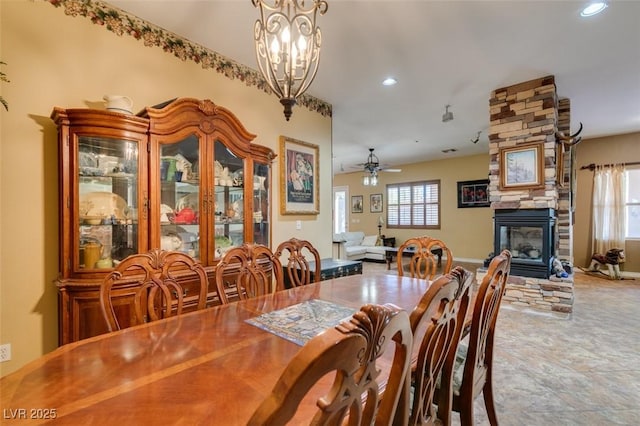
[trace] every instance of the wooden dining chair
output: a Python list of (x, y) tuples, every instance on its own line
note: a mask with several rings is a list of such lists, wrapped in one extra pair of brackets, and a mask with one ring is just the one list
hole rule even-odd
[[(195, 310), (203, 309), (207, 306), (208, 288), (208, 279), (204, 267), (196, 260), (182, 252), (155, 249), (146, 253), (130, 255), (124, 259), (103, 279), (100, 289), (100, 307), (110, 332), (129, 326), (182, 314), (184, 308), (190, 306)], [(116, 303), (119, 310), (123, 310), (128, 317), (118, 319), (115, 307)], [(197, 289), (197, 294), (187, 294), (194, 285)], [(129, 304), (133, 298), (133, 310), (123, 308)]]
[[(277, 248), (274, 255), (281, 260), (283, 255), (288, 256), (286, 266), (283, 262), (285, 276), (284, 280), (294, 287), (308, 284), (314, 282), (320, 282), (321, 278), (321, 261), (319, 253), (315, 247), (308, 241), (292, 238), (281, 243)], [(313, 269), (313, 282), (311, 276), (312, 269), (309, 263), (310, 259), (314, 261)]]
[(271, 293), (276, 289), (284, 288), (282, 265), (280, 261), (269, 248), (263, 245), (250, 243), (244, 243), (243, 245), (229, 249), (216, 267), (216, 283), (219, 295), (223, 304), (236, 300), (243, 300)]
[[(453, 256), (451, 251), (442, 240), (436, 239), (426, 236), (409, 238), (398, 248), (397, 259), (397, 272), (399, 276), (404, 276), (404, 257), (409, 257), (409, 273), (411, 277), (432, 280), (438, 271), (439, 267), (443, 266), (441, 271), (442, 275), (451, 271), (453, 260)], [(444, 266), (441, 265), (441, 258), (446, 256)]]
[[(409, 425), (427, 425), (440, 424), (434, 402), (437, 382), (441, 374), (451, 374), (456, 352), (461, 336), (470, 299), (470, 292), (473, 275), (461, 267), (456, 267), (448, 274), (442, 275), (432, 283), (410, 315), (410, 321), (414, 340), (413, 359), (417, 359), (410, 374), (412, 394)], [(441, 397), (451, 399), (452, 395), (450, 387), (448, 392), (441, 392)]]
[[(379, 424), (390, 425), (397, 411), (405, 421), (408, 410), (408, 391), (404, 389), (408, 384), (406, 377), (409, 371), (412, 342), (412, 336), (407, 312), (393, 305), (364, 305), (351, 319), (321, 333), (307, 342), (288, 364), (270, 394), (252, 415), (248, 425), (283, 425), (293, 418), (301, 401), (318, 380), (328, 375), (333, 379), (331, 387), (317, 402), (318, 409), (313, 419), (305, 418), (305, 424), (326, 425), (366, 425)], [(381, 376), (379, 367), (376, 362), (386, 350), (391, 350), (394, 355), (388, 375)], [(381, 378), (386, 380), (384, 391), (380, 391)]]
[[(442, 419), (445, 425), (449, 424), (452, 409), (460, 414), (460, 424), (465, 425), (473, 425), (473, 402), (478, 395), (483, 394), (487, 414), (490, 424), (494, 426), (498, 424), (494, 402), (492, 377), (495, 328), (502, 298), (510, 271), (511, 259), (511, 254), (508, 250), (504, 250), (490, 262), (487, 273), (479, 286), (473, 307), (473, 314), (468, 343), (463, 340), (459, 345), (452, 375), (443, 375), (435, 400), (438, 401), (438, 417)], [(447, 407), (448, 399), (441, 396), (440, 392), (448, 392), (449, 387), (453, 390), (452, 405)]]

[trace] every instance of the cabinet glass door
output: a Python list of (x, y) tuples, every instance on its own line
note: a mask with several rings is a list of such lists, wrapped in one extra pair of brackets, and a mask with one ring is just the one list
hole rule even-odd
[(113, 264), (138, 251), (138, 191), (139, 185), (138, 154), (138, 146), (137, 142), (105, 137), (79, 136), (77, 153), (78, 175), (78, 201), (79, 254), (78, 265), (81, 270), (113, 268)]
[(255, 243), (269, 246), (269, 236), (270, 226), (269, 222), (270, 214), (268, 183), (269, 181), (269, 166), (265, 164), (254, 163), (253, 182), (253, 211), (252, 215), (253, 229), (253, 237)]
[(215, 237), (216, 257), (221, 257), (230, 247), (241, 246), (244, 242), (244, 160), (233, 153), (220, 141), (216, 139), (214, 147), (214, 160), (215, 214)]
[(162, 249), (167, 250), (184, 252), (195, 258), (199, 259), (201, 255), (200, 250), (200, 191), (201, 183), (199, 171), (200, 153), (200, 139), (194, 134), (178, 142), (160, 145), (160, 245)]

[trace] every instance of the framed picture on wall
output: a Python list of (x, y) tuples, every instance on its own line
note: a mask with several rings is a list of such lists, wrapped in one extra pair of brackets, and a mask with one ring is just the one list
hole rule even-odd
[(282, 136), (280, 136), (280, 211), (281, 215), (304, 214), (319, 215), (319, 149), (317, 145)]
[(370, 212), (375, 213), (382, 212), (383, 210), (383, 201), (382, 194), (371, 194), (370, 197)]
[(463, 181), (457, 183), (457, 190), (458, 208), (479, 207), (489, 207), (490, 205), (488, 191), (489, 181), (486, 179), (483, 180)]
[(352, 196), (351, 199), (351, 213), (363, 213), (363, 197), (362, 195), (358, 195), (356, 196)]
[(514, 147), (500, 148), (499, 155), (499, 163), (500, 189), (536, 189), (544, 187), (544, 152), (542, 143), (519, 145)]

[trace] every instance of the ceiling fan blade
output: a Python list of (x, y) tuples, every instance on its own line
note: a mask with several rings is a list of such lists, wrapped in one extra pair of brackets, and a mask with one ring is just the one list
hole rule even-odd
[(380, 170), (386, 172), (402, 172), (402, 169), (390, 168), (384, 168)]

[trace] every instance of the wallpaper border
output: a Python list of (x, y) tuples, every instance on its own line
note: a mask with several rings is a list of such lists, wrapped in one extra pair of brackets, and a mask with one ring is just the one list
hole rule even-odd
[[(83, 0), (44, 0), (54, 6), (64, 8), (65, 15), (89, 18), (92, 23), (103, 26), (108, 30), (119, 36), (128, 35), (144, 43), (148, 47), (159, 47), (183, 61), (190, 60), (201, 65), (205, 69), (211, 69), (232, 80), (237, 79), (244, 82), (247, 86), (252, 86), (267, 93), (273, 93), (258, 71), (236, 62), (214, 51), (192, 42), (113, 6), (99, 1)], [(307, 95), (303, 95), (297, 99), (297, 104), (326, 117), (332, 117), (332, 106), (317, 98)]]

